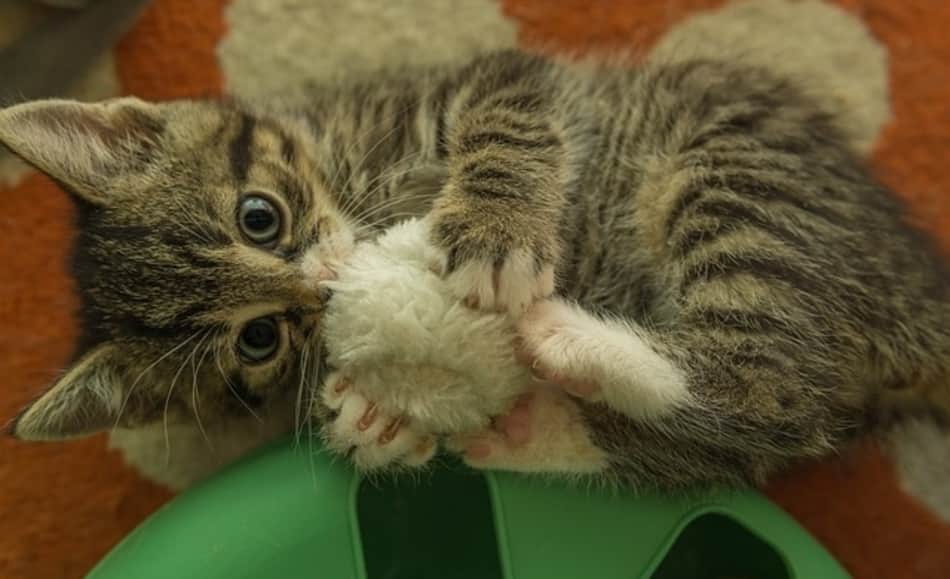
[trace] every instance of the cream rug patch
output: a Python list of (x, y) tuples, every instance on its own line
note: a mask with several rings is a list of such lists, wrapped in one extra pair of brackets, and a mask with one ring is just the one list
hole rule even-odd
[(227, 92), (245, 98), (276, 96), (293, 101), (304, 97), (308, 85), (352, 73), (369, 73), (406, 64), (418, 65), (457, 62), (485, 50), (512, 47), (516, 42), (516, 27), (502, 14), (500, 5), (494, 0), (424, 0), (402, 1), (380, 0), (233, 0), (226, 13), (229, 33), (219, 46), (219, 59), (224, 73)]

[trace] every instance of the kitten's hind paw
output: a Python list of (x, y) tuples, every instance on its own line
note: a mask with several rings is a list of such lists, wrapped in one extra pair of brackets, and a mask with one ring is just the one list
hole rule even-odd
[(475, 468), (526, 472), (571, 473), (594, 473), (604, 470), (607, 465), (606, 454), (593, 444), (575, 403), (558, 391), (548, 388), (542, 388), (521, 396), (507, 415), (495, 419), (492, 428), (480, 432), (457, 435), (449, 440), (448, 448), (463, 455), (464, 462)]
[(591, 401), (596, 401), (602, 398), (600, 386), (589, 369), (583, 365), (584, 360), (578, 351), (603, 331), (600, 322), (583, 315), (575, 308), (561, 300), (551, 299), (536, 302), (518, 322), (519, 337), (515, 353), (521, 363), (531, 368), (533, 374), (540, 379), (557, 385), (570, 394)]
[(516, 354), (539, 377), (588, 402), (603, 402), (612, 409), (638, 419), (649, 419), (669, 413), (672, 409), (690, 403), (688, 383), (683, 371), (671, 360), (655, 348), (655, 343), (643, 329), (614, 320), (597, 318), (580, 308), (556, 299), (538, 301), (518, 322), (519, 342), (516, 346)]
[(322, 392), (322, 401), (327, 407), (336, 412), (336, 416), (324, 429), (324, 435), (329, 448), (350, 458), (360, 470), (376, 470), (389, 466), (400, 465), (415, 467), (424, 465), (435, 455), (437, 448), (435, 436), (417, 430), (406, 417), (389, 415), (358, 391), (358, 383), (342, 372), (337, 372), (328, 377)]

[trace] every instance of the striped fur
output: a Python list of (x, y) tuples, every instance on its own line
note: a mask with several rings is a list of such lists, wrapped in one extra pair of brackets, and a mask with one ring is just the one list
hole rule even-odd
[[(788, 81), (737, 64), (698, 60), (630, 68), (553, 62), (514, 52), (488, 54), (457, 70), (413, 70), (316, 90), (306, 111), (228, 102), (74, 104), (53, 102), (24, 105), (0, 112), (0, 140), (71, 189), (82, 209), (76, 264), (83, 301), (84, 336), (77, 367), (106, 364), (93, 377), (115, 376), (117, 396), (96, 412), (63, 410), (51, 394), (85, 386), (91, 377), (73, 372), (24, 414), (14, 429), (23, 437), (47, 437), (87, 432), (116, 422), (128, 428), (154, 423), (170, 412), (174, 422), (239, 420), (249, 409), (264, 412), (278, 400), (308, 398), (318, 351), (320, 297), (312, 280), (345, 256), (352, 243), (405, 216), (430, 214), (433, 243), (442, 250), (444, 270), (468, 303), (520, 313), (552, 291), (579, 304), (583, 328), (605, 327), (623, 364), (591, 370), (621, 390), (597, 400), (573, 400), (561, 415), (582, 421), (591, 441), (608, 457), (597, 476), (636, 487), (757, 482), (790, 462), (832, 452), (897, 407), (911, 407), (926, 384), (929, 400), (946, 400), (950, 359), (950, 311), (946, 270), (926, 239), (905, 223), (902, 205), (873, 179), (827, 112)], [(250, 248), (234, 227), (239, 194), (258, 190), (274, 195), (293, 223), (274, 249)], [(654, 356), (653, 366), (681, 377), (688, 401), (651, 414), (639, 412), (628, 394), (650, 378), (617, 377), (617, 367), (636, 367), (623, 354)], [(235, 355), (235, 337), (249, 318), (277, 315), (284, 340), (274, 361), (249, 368)]]

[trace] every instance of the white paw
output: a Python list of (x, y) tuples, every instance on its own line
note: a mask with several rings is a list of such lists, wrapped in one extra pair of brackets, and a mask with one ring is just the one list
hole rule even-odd
[(599, 373), (593, 368), (585, 355), (599, 334), (603, 334), (602, 323), (576, 308), (556, 298), (536, 302), (517, 323), (521, 346), (519, 354), (537, 376), (557, 384), (572, 394), (592, 400), (601, 399), (600, 385), (595, 378)]
[[(500, 265), (486, 259), (475, 259), (464, 262), (446, 278), (451, 290), (469, 307), (501, 312), (506, 311), (517, 317), (523, 314), (536, 300), (548, 297), (554, 292), (555, 284), (554, 269), (552, 265), (544, 265), (539, 272), (533, 255), (528, 250), (513, 250)], [(432, 269), (438, 271), (445, 271), (445, 260), (440, 256)]]
[(373, 470), (394, 465), (402, 465), (415, 467), (424, 465), (435, 455), (437, 448), (436, 439), (433, 435), (418, 431), (409, 419), (401, 416), (393, 416), (385, 412), (359, 392), (359, 383), (343, 372), (335, 372), (326, 379), (321, 395), (323, 403), (338, 414), (325, 429), (325, 436), (330, 449), (349, 456), (356, 466), (363, 470)]
[(558, 300), (544, 300), (535, 304), (518, 322), (518, 331), (521, 342), (520, 358), (530, 365), (536, 375), (557, 385), (573, 395), (592, 401), (602, 401), (613, 409), (637, 419), (649, 419), (663, 415), (675, 408), (690, 402), (686, 378), (682, 370), (652, 347), (647, 334), (640, 329), (617, 321), (599, 319), (577, 307)]

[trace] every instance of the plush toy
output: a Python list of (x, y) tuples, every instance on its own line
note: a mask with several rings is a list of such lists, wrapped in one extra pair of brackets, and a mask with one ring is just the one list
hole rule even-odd
[(347, 374), (365, 397), (374, 401), (382, 413), (398, 413), (414, 422), (419, 430), (430, 433), (449, 434), (480, 430), (488, 426), (491, 417), (503, 414), (531, 384), (530, 371), (516, 360), (513, 344), (516, 335), (514, 323), (507, 314), (478, 311), (464, 306), (451, 291), (446, 282), (429, 268), (435, 257), (426, 240), (427, 229), (424, 220), (411, 220), (393, 226), (374, 242), (361, 244), (337, 273), (337, 279), (326, 284), (332, 293), (321, 323), (330, 365)]

